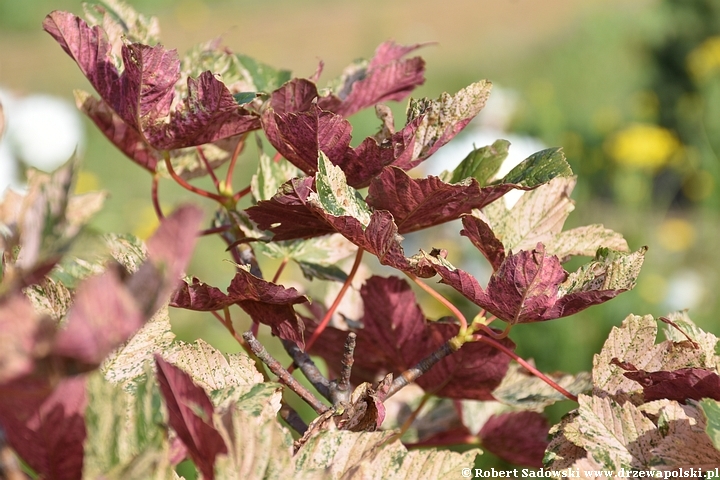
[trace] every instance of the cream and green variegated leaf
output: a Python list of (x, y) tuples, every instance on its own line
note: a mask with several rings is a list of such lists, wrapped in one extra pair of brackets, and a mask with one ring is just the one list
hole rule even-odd
[(449, 478), (468, 465), (473, 465), (475, 457), (482, 452), (476, 448), (461, 454), (444, 450), (419, 450), (409, 451), (398, 441), (387, 443), (395, 433), (391, 431), (377, 432), (355, 432), (330, 430), (310, 438), (297, 452), (295, 457), (297, 470), (314, 469), (329, 469), (330, 478), (370, 478), (374, 479), (391, 478), (400, 480)]
[(569, 274), (567, 278), (559, 287), (558, 295), (562, 296), (572, 294), (592, 291), (627, 290), (634, 288), (638, 276), (648, 247), (644, 247), (635, 252), (629, 253), (615, 251), (605, 248), (598, 249), (594, 260), (582, 266), (574, 272)]
[(706, 426), (705, 430), (708, 436), (717, 450), (720, 450), (720, 403), (716, 400), (707, 398), (700, 401), (699, 406), (704, 414), (706, 421)]
[(509, 252), (530, 249), (540, 242), (544, 244), (548, 253), (558, 256), (562, 262), (576, 255), (593, 256), (600, 246), (624, 252), (630, 251), (627, 243), (621, 235), (600, 225), (591, 225), (563, 231), (563, 226), (570, 213), (574, 210), (574, 202), (569, 197), (576, 183), (576, 178), (571, 176), (560, 176), (530, 192), (526, 192), (509, 210), (503, 202), (495, 202), (464, 218), (463, 224), (465, 228), (461, 233), (469, 238), (473, 243), (488, 259), (494, 267), (498, 266)]
[(671, 312), (665, 318), (675, 325), (668, 324), (664, 326), (663, 332), (666, 339), (673, 342), (680, 343), (689, 340), (696, 343), (697, 347), (695, 352), (694, 367), (698, 367), (714, 371), (717, 371), (720, 364), (720, 357), (717, 356), (716, 350), (718, 339), (714, 334), (705, 331), (698, 327), (690, 318), (687, 311)]
[(415, 134), (416, 140), (412, 158), (420, 160), (427, 158), (456, 135), (482, 110), (489, 96), (492, 85), (490, 81), (484, 80), (472, 84), (462, 89), (453, 95), (444, 92), (436, 101), (427, 98), (417, 99), (411, 99), (407, 111), (407, 120), (408, 124), (419, 118), (422, 118)]
[(295, 166), (283, 158), (278, 161), (274, 161), (266, 154), (263, 151), (260, 155), (256, 174), (251, 178), (251, 191), (255, 202), (271, 199), (278, 191), (282, 185), (293, 178), (300, 176), (300, 170)]
[(164, 408), (160, 408), (161, 402), (160, 392), (148, 364), (144, 373), (135, 383), (133, 390), (129, 391), (114, 383), (109, 381), (97, 372), (89, 376), (87, 384), (88, 407), (85, 412), (85, 425), (88, 433), (85, 442), (83, 465), (83, 478), (130, 479), (155, 479), (160, 480), (177, 478), (172, 464), (168, 439), (167, 420)]
[[(505, 377), (501, 383), (493, 392), (493, 396), (502, 403), (526, 410), (532, 410), (540, 412), (546, 407), (560, 401), (568, 399), (542, 380), (531, 374), (517, 363), (512, 362)], [(592, 390), (591, 374), (587, 372), (582, 372), (575, 375), (567, 374), (548, 374), (556, 383), (574, 395)]]
[(122, 346), (109, 355), (101, 365), (100, 370), (110, 382), (131, 386), (144, 374), (146, 366), (152, 362), (154, 353), (163, 352), (171, 348), (175, 336), (171, 329), (167, 306), (160, 310), (138, 331)]
[(372, 212), (358, 191), (348, 185), (343, 170), (332, 164), (328, 158), (322, 151), (318, 153), (318, 171), (315, 177), (316, 193), (312, 192), (308, 197), (308, 202), (319, 207), (327, 213), (336, 217), (350, 216), (354, 218), (365, 227), (369, 225)]

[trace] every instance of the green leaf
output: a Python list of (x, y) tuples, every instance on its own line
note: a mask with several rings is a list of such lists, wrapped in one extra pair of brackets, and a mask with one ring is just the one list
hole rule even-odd
[[(475, 178), (479, 183), (481, 187), (488, 185), (493, 177), (497, 172), (504, 160), (507, 158), (510, 142), (501, 139), (494, 142), (492, 145), (474, 149), (453, 171), (449, 176), (448, 183), (455, 184), (469, 177)], [(442, 179), (447, 172), (444, 172), (441, 176)]]
[(370, 222), (371, 211), (359, 192), (347, 184), (344, 172), (338, 167), (332, 164), (328, 158), (323, 152), (319, 152), (318, 159), (318, 171), (315, 176), (317, 193), (311, 193), (308, 198), (309, 202), (315, 204), (331, 215), (338, 217), (350, 216), (356, 219), (366, 228)]
[(148, 367), (132, 392), (109, 382), (97, 373), (90, 375), (88, 382), (88, 405), (85, 416), (87, 432), (83, 470), (83, 478), (132, 479), (175, 479), (174, 470), (170, 461), (170, 448), (167, 440), (168, 432), (164, 426), (167, 422), (163, 408), (160, 393), (151, 371)]
[(497, 183), (509, 183), (523, 186), (524, 187), (534, 187), (548, 182), (556, 177), (568, 176), (572, 176), (572, 171), (566, 160), (561, 148), (556, 147), (543, 150), (533, 154), (514, 168), (502, 179)]
[(700, 401), (699, 404), (707, 420), (706, 432), (712, 441), (716, 449), (720, 450), (720, 402), (709, 398), (707, 398)]
[(258, 95), (254, 92), (240, 92), (232, 95), (233, 97), (239, 105), (243, 105), (248, 103), (255, 99)]
[[(233, 53), (220, 45), (219, 41), (211, 41), (194, 47), (181, 59), (181, 69), (183, 76), (197, 77), (203, 72), (208, 70), (219, 77), (232, 93), (242, 95), (241, 100), (252, 101), (256, 92), (268, 93), (278, 88), (290, 79), (292, 73), (287, 70), (277, 69), (245, 55)], [(253, 98), (248, 97), (252, 94)]]
[(271, 199), (278, 191), (282, 185), (293, 178), (299, 177), (300, 173), (299, 169), (285, 159), (276, 162), (263, 152), (260, 156), (257, 172), (251, 179), (251, 189), (255, 202)]

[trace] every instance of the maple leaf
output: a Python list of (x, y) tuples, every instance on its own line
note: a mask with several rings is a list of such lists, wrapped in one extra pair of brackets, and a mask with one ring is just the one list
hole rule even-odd
[[(413, 366), (440, 347), (460, 330), (458, 325), (438, 322), (428, 322), (416, 302), (415, 296), (406, 281), (395, 277), (386, 278), (373, 276), (362, 286), (361, 293), (365, 309), (361, 322), (364, 328), (356, 330), (356, 351), (362, 351), (364, 355), (356, 357), (353, 369), (353, 382), (371, 381), (379, 374), (390, 372), (401, 372)], [(496, 349), (483, 343), (467, 343), (457, 352), (444, 358), (417, 380), (417, 384), (436, 395), (454, 398), (492, 399), (491, 391), (497, 387), (507, 371), (510, 358)], [(342, 345), (348, 333), (328, 326), (310, 351), (323, 357), (332, 365), (339, 365), (342, 354)], [(307, 320), (307, 330), (313, 332), (317, 323)], [(508, 338), (501, 342), (511, 350), (515, 346)]]
[(213, 418), (214, 408), (206, 393), (194, 383), (188, 374), (156, 355), (157, 377), (160, 388), (168, 410), (170, 425), (179, 436), (204, 478), (213, 479), (215, 458), (219, 454), (229, 452), (221, 436), (213, 425)]
[(294, 304), (303, 303), (309, 301), (306, 297), (299, 294), (295, 288), (288, 288), (260, 279), (244, 269), (240, 268), (228, 287), (228, 294), (223, 293), (220, 289), (203, 283), (193, 276), (192, 283), (183, 283), (170, 300), (170, 305), (176, 307), (199, 311), (212, 311), (221, 310), (229, 305), (238, 304), (256, 322), (270, 326), (274, 334), (281, 338), (295, 342), (300, 346), (304, 346), (303, 329), (303, 324), (298, 318), (293, 308)]
[(344, 70), (338, 83), (331, 94), (320, 98), (318, 102), (322, 108), (346, 117), (367, 107), (381, 102), (402, 100), (410, 94), (414, 88), (424, 83), (424, 62), (419, 56), (404, 60), (401, 58), (424, 45), (422, 44), (403, 46), (389, 41), (381, 44), (376, 49), (374, 57), (368, 62), (362, 61), (351, 65)]
[(319, 169), (315, 176), (315, 191), (313, 191), (313, 178), (296, 179), (284, 184), (279, 193), (268, 201), (262, 201), (246, 210), (251, 219), (255, 221), (261, 229), (274, 232), (274, 240), (289, 240), (297, 238), (305, 238), (323, 234), (337, 232), (359, 247), (378, 257), (380, 263), (405, 271), (412, 272), (421, 277), (434, 276), (434, 270), (426, 265), (419, 259), (405, 257), (397, 227), (390, 212), (381, 210), (372, 212), (357, 191), (348, 185), (341, 169), (333, 165), (321, 151), (319, 158)]
[[(414, 179), (398, 168), (386, 167), (379, 176), (372, 180), (368, 193), (367, 203), (372, 207), (389, 211), (393, 216), (400, 233), (408, 233), (457, 219), (462, 215), (490, 204), (512, 189), (532, 190), (555, 176), (569, 175), (571, 171), (560, 149), (547, 149), (530, 156), (519, 165), (506, 177), (490, 185), (482, 185), (476, 178), (465, 178), (457, 183), (447, 183), (439, 177), (430, 176), (422, 179)], [(493, 232), (488, 232), (484, 236), (489, 240)], [(458, 169), (465, 170), (466, 166), (460, 165)]]
[[(259, 128), (260, 124), (258, 116), (240, 108), (230, 92), (211, 72), (203, 72), (197, 79), (187, 78), (187, 96), (180, 101), (175, 109), (170, 110), (176, 98), (175, 85), (180, 78), (180, 62), (176, 52), (166, 50), (160, 46), (151, 47), (137, 43), (124, 44), (120, 49), (124, 70), (120, 73), (111, 56), (111, 46), (100, 27), (91, 27), (80, 18), (66, 12), (55, 11), (48, 15), (43, 23), (44, 28), (76, 62), (102, 99), (99, 103), (83, 101), (83, 109), (89, 111), (91, 118), (100, 118), (98, 126), (111, 141), (119, 140), (121, 149), (125, 154), (143, 150), (132, 143), (140, 137), (155, 149), (168, 150), (211, 142)], [(111, 109), (122, 121), (137, 132), (137, 136), (127, 133), (121, 135), (117, 119), (109, 114)], [(137, 162), (149, 169), (152, 163), (144, 152)]]
[(646, 249), (641, 249), (633, 253), (613, 252), (601, 248), (593, 261), (570, 274), (563, 269), (558, 258), (547, 254), (542, 243), (531, 251), (522, 251), (508, 256), (493, 274), (485, 291), (470, 274), (454, 267), (448, 262), (436, 256), (424, 254), (424, 258), (430, 262), (442, 278), (442, 282), (452, 286), (467, 298), (497, 317), (512, 324), (542, 321), (569, 316), (590, 306), (602, 303), (634, 287)]
[(548, 253), (558, 256), (563, 262), (575, 255), (593, 256), (599, 247), (605, 247), (624, 252), (629, 251), (628, 245), (621, 235), (600, 225), (593, 225), (581, 227), (562, 232), (562, 228), (569, 214), (574, 208), (574, 203), (569, 196), (576, 183), (576, 177), (560, 176), (524, 195), (509, 211), (501, 201), (487, 206), (480, 212), (476, 212), (463, 218), (463, 229), (460, 234), (469, 238), (475, 247), (483, 253), (496, 271), (506, 256), (506, 252), (530, 249), (540, 242), (544, 244)]
[[(385, 166), (394, 164), (406, 169), (414, 167), (418, 162), (411, 159), (415, 141), (415, 132), (418, 122), (411, 122), (398, 132), (389, 132), (384, 128), (375, 136), (364, 139), (355, 149), (350, 146), (352, 128), (349, 122), (339, 115), (322, 109), (316, 104), (309, 104), (306, 110), (279, 113), (270, 108), (263, 114), (263, 127), (270, 143), (288, 160), (310, 176), (318, 170), (318, 152), (322, 151), (334, 165), (340, 166), (346, 174), (349, 184), (357, 188), (365, 187)], [(282, 100), (291, 94), (285, 90), (294, 90), (299, 85), (287, 84), (276, 93)], [(392, 115), (379, 108), (378, 115)], [(282, 109), (288, 107), (279, 101)]]

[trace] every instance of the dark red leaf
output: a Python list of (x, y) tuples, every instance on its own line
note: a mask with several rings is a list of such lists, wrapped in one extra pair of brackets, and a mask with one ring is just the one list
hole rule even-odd
[(240, 269), (233, 279), (228, 289), (229, 296), (255, 321), (270, 326), (274, 335), (294, 342), (304, 349), (304, 325), (294, 310), (293, 305), (307, 302), (308, 298), (300, 294), (293, 288), (287, 288), (261, 279), (244, 270)]
[(145, 317), (127, 290), (122, 284), (115, 271), (111, 269), (99, 276), (92, 277), (82, 282), (78, 288), (68, 315), (67, 325), (59, 331), (52, 353), (57, 356), (76, 360), (88, 367), (96, 367), (116, 348), (131, 337), (145, 323)]
[(322, 216), (318, 217), (307, 204), (307, 199), (312, 190), (314, 180), (311, 176), (302, 178), (294, 179), (282, 185), (278, 193), (269, 200), (260, 202), (255, 206), (248, 208), (246, 212), (254, 222), (258, 224), (259, 228), (272, 231), (274, 235), (273, 240), (277, 241), (304, 238), (309, 238), (335, 232), (334, 228), (325, 221)]
[(557, 257), (546, 253), (543, 245), (539, 243), (536, 249), (508, 255), (498, 269), (490, 278), (487, 289), (483, 290), (475, 278), (463, 270), (452, 268), (447, 264), (426, 255), (436, 271), (442, 278), (442, 282), (453, 287), (467, 298), (498, 318), (512, 324), (544, 321), (569, 316), (591, 306), (605, 302), (628, 289), (601, 289), (590, 284), (588, 289), (563, 293), (560, 289), (561, 284), (567, 279), (568, 274), (562, 267)]
[(317, 170), (318, 152), (322, 151), (334, 165), (339, 166), (346, 175), (348, 184), (358, 189), (367, 186), (372, 178), (380, 173), (384, 167), (391, 164), (408, 170), (418, 164), (419, 160), (413, 158), (415, 142), (415, 132), (421, 119), (417, 119), (407, 125), (400, 132), (388, 134), (385, 130), (375, 136), (366, 138), (357, 148), (350, 147), (352, 127), (349, 122), (339, 115), (321, 109), (313, 104), (307, 110), (280, 114), (269, 110), (263, 115), (263, 124), (268, 140), (285, 158), (309, 175), (314, 174)]
[[(353, 371), (353, 382), (373, 381), (379, 376), (389, 372), (399, 373), (413, 366), (439, 348), (450, 338), (458, 333), (459, 325), (436, 322), (428, 322), (416, 302), (415, 297), (407, 282), (395, 277), (386, 278), (373, 276), (366, 282), (361, 291), (365, 309), (362, 320), (363, 328), (358, 330), (356, 351), (363, 353), (356, 356)], [(499, 384), (507, 371), (509, 358), (501, 352), (485, 344), (467, 343), (458, 351), (444, 358), (416, 381), (425, 390), (440, 396), (484, 400), (493, 400), (491, 393)], [(330, 368), (339, 368), (343, 344), (347, 333), (328, 326), (310, 351), (326, 359)], [(515, 346), (508, 338), (501, 342), (511, 350)], [(317, 324), (308, 320), (308, 330), (313, 332)]]
[(83, 456), (86, 433), (84, 414), (87, 403), (85, 387), (86, 380), (84, 376), (76, 376), (63, 379), (54, 387), (48, 377), (43, 378), (25, 377), (0, 386), (0, 423), (9, 443), (22, 459), (43, 478), (75, 480), (82, 477)]
[(688, 400), (699, 400), (703, 398), (712, 398), (720, 401), (720, 376), (714, 372), (707, 370), (695, 368), (685, 368), (672, 371), (665, 371), (649, 372), (642, 370), (624, 372), (624, 376), (639, 383), (643, 388), (643, 395), (646, 402), (662, 399), (675, 400), (684, 404)]
[(105, 101), (97, 99), (88, 95), (76, 95), (76, 100), (79, 109), (83, 111), (95, 124), (106, 137), (129, 158), (142, 167), (151, 172), (155, 172), (159, 157), (157, 151), (145, 142), (141, 134), (132, 126), (122, 120)]
[(156, 355), (157, 375), (159, 385), (169, 413), (169, 423), (185, 445), (192, 459), (204, 478), (214, 479), (214, 465), (216, 456), (221, 453), (227, 453), (227, 448), (221, 436), (213, 425), (213, 406), (207, 395), (202, 388), (194, 384), (189, 375)]
[(487, 223), (473, 215), (467, 215), (462, 217), (463, 229), (460, 234), (469, 238), (472, 243), (486, 258), (490, 263), (494, 271), (498, 270), (502, 264), (506, 256), (506, 252), (502, 243), (495, 235)]
[(304, 347), (304, 325), (295, 312), (293, 305), (309, 301), (306, 297), (299, 294), (296, 289), (284, 287), (261, 279), (244, 270), (239, 269), (228, 288), (228, 294), (224, 294), (221, 290), (203, 283), (194, 277), (191, 284), (184, 283), (174, 294), (170, 301), (171, 306), (199, 311), (216, 311), (233, 304), (239, 305), (256, 322), (271, 326), (273, 333), (281, 338), (292, 341), (299, 345)]
[(32, 305), (25, 295), (20, 292), (15, 292), (0, 299), (0, 342), (3, 346), (0, 350), (0, 384), (28, 374), (32, 371), (34, 365), (35, 353), (38, 348), (38, 343), (42, 344), (54, 337), (55, 325), (47, 318), (45, 322), (36, 314)]
[(479, 433), (483, 448), (506, 461), (513, 464), (530, 467), (542, 468), (544, 454), (549, 442), (547, 438), (550, 427), (545, 417), (536, 412), (524, 411), (520, 412), (511, 412), (493, 416), (484, 424)]
[(269, 101), (269, 105), (275, 114), (280, 114), (306, 111), (310, 110), (313, 103), (318, 96), (316, 84), (309, 80), (296, 78), (291, 80), (272, 93)]
[(332, 96), (323, 98), (320, 105), (324, 108), (333, 107), (333, 111), (343, 117), (347, 117), (358, 111), (381, 102), (402, 100), (406, 97), (418, 86), (424, 84), (424, 61), (419, 57), (402, 60), (402, 57), (422, 46), (418, 44), (410, 46), (401, 46), (391, 42), (385, 42), (378, 47), (373, 58), (369, 63), (366, 69), (362, 69), (347, 79), (337, 97), (340, 101), (335, 100)]
[[(123, 44), (121, 51), (124, 69), (120, 74), (110, 54), (111, 48), (102, 30), (97, 26), (91, 28), (82, 19), (66, 12), (55, 11), (48, 15), (43, 23), (44, 28), (76, 62), (100, 96), (128, 126), (136, 131), (152, 146), (159, 149), (172, 149), (203, 144), (259, 128), (259, 118), (239, 107), (226, 87), (209, 72), (204, 73), (196, 80), (188, 78), (188, 95), (177, 110), (171, 111), (175, 95), (175, 85), (180, 77), (180, 62), (176, 51), (167, 51), (160, 45), (152, 47), (140, 44)], [(129, 147), (125, 144), (126, 136), (113, 134), (108, 138), (122, 140), (120, 147), (126, 152)], [(107, 125), (104, 132), (109, 132)]]
[(367, 203), (376, 209), (387, 210), (392, 213), (400, 233), (407, 233), (443, 223), (456, 219), (475, 208), (481, 208), (497, 199), (515, 187), (508, 184), (504, 184), (481, 188), (476, 179), (469, 179), (457, 184), (448, 184), (433, 176), (421, 179), (414, 179), (398, 167), (387, 167), (370, 184)]

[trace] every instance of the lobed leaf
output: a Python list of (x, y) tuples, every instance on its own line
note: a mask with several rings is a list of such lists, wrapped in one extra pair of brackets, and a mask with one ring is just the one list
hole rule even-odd
[(491, 145), (478, 148), (474, 148), (472, 152), (465, 157), (452, 172), (443, 172), (439, 177), (451, 184), (457, 183), (468, 178), (475, 178), (478, 182), (480, 186), (487, 186), (495, 176), (500, 167), (507, 157), (510, 144), (510, 142), (501, 139), (496, 141)]
[[(353, 381), (358, 383), (371, 380), (388, 372), (399, 373), (412, 367), (439, 348), (459, 331), (457, 325), (438, 322), (428, 322), (416, 302), (415, 297), (406, 281), (393, 277), (386, 278), (374, 276), (367, 280), (360, 291), (364, 305), (363, 328), (356, 330), (356, 350), (364, 353), (356, 358), (353, 369)], [(453, 398), (492, 399), (491, 393), (498, 385), (507, 372), (509, 357), (485, 343), (466, 343), (460, 350), (442, 360), (417, 380), (418, 385), (436, 395)], [(310, 352), (322, 356), (331, 365), (339, 365), (342, 354), (342, 346), (347, 333), (328, 326)], [(502, 344), (512, 349), (515, 345), (506, 338)], [(307, 327), (310, 332), (314, 331), (315, 324), (308, 320)]]
[(711, 399), (703, 399), (698, 403), (706, 419), (706, 431), (716, 449), (720, 451), (720, 404), (718, 401)]

